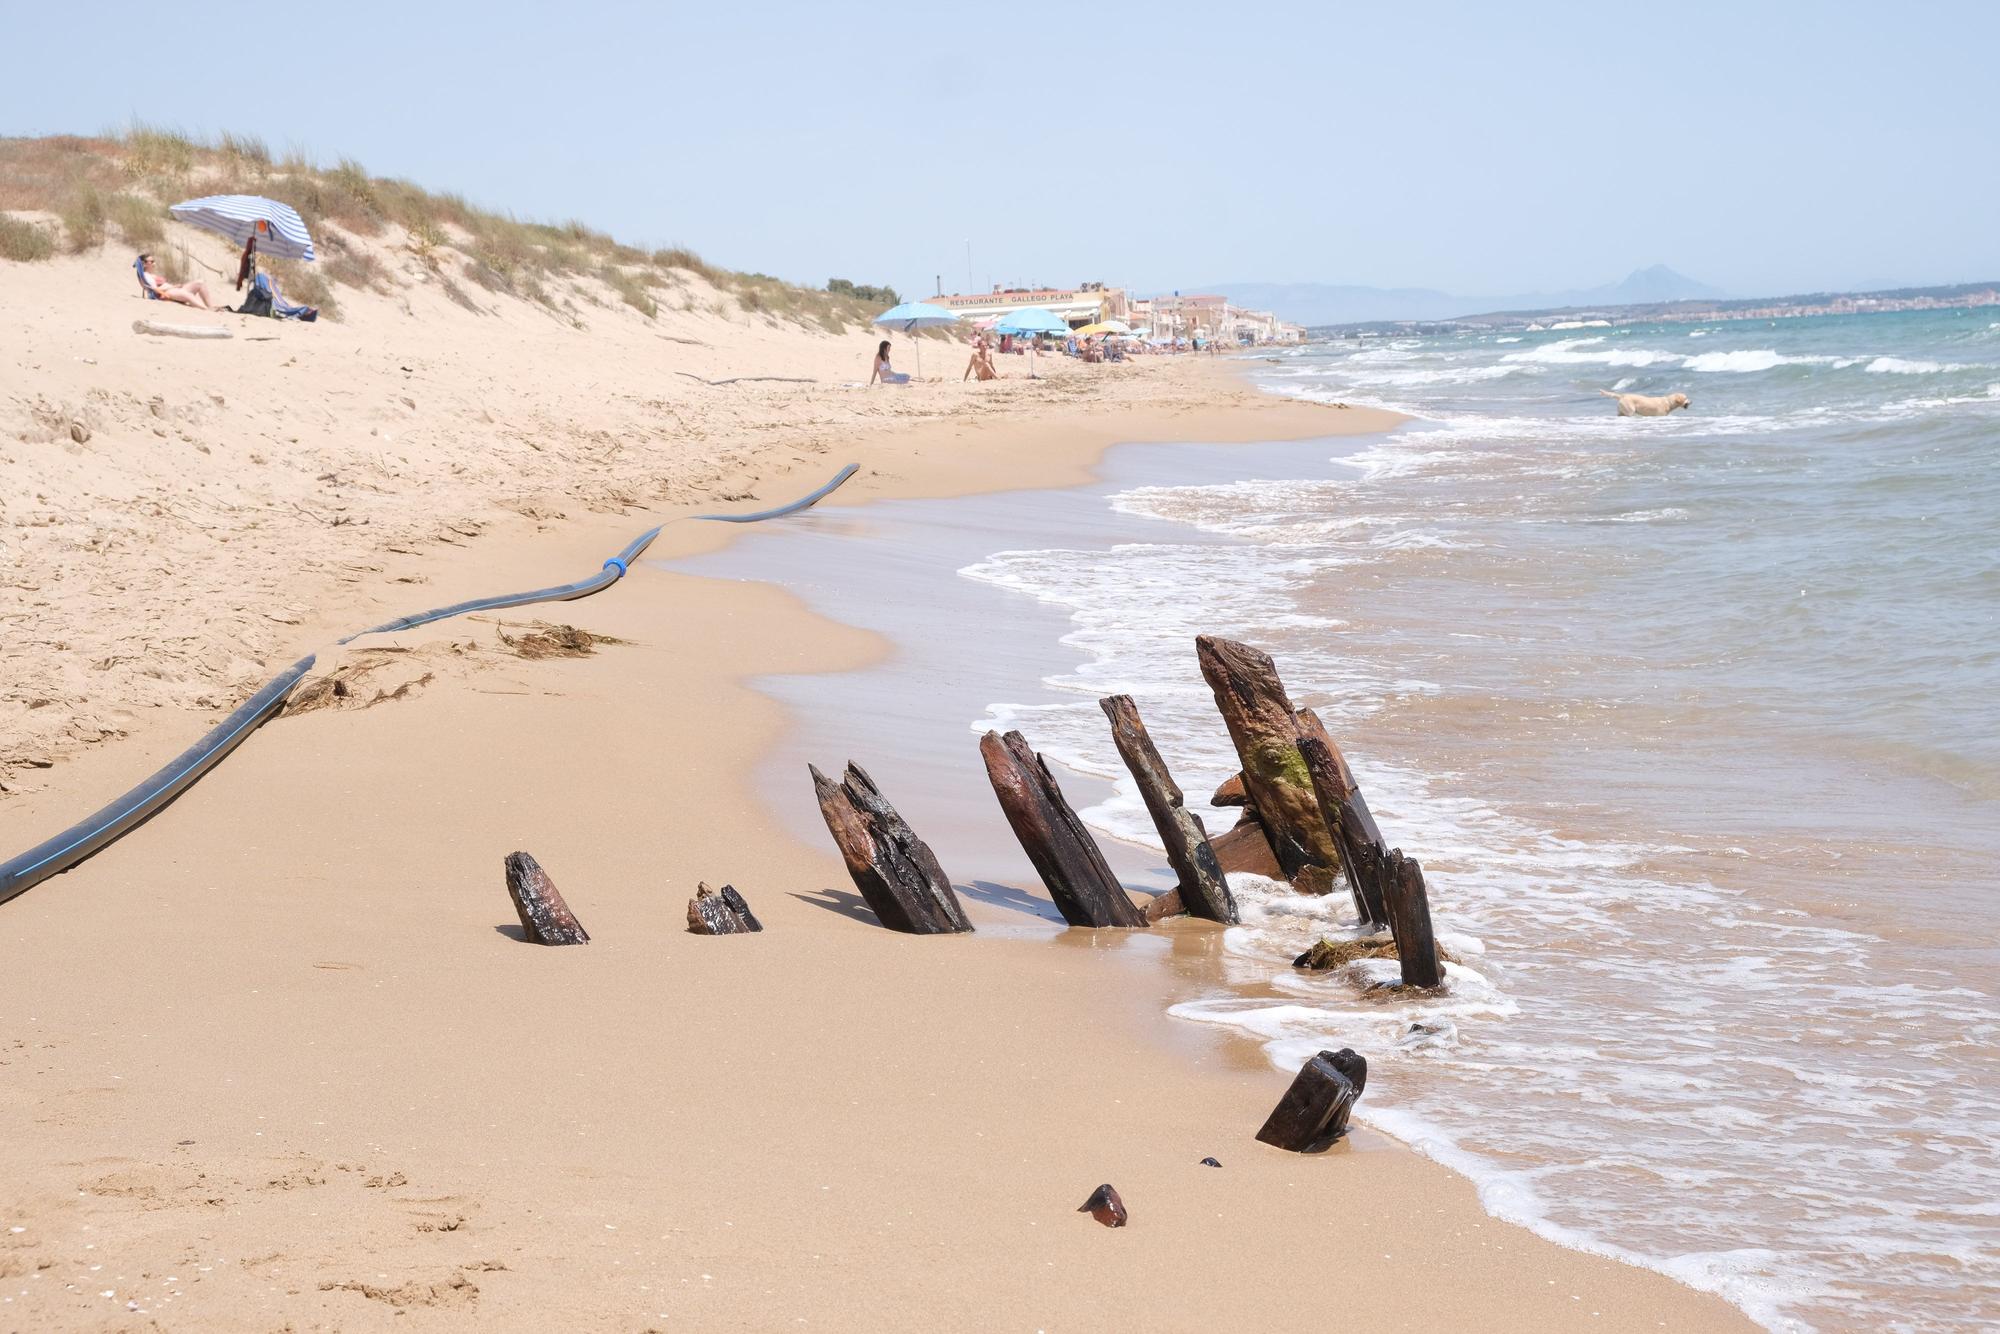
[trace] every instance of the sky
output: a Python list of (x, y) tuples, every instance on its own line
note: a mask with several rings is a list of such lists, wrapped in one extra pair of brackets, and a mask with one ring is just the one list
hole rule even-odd
[(818, 285), (835, 276), (918, 295), (1003, 284), (1102, 282), (1150, 292), (1230, 280), (1430, 287), (1475, 296), (1590, 286), (1657, 262), (1741, 296), (2000, 278), (2000, 96), (1990, 63), (2000, 44), (2000, 3), (1737, 0), (1733, 3), (1289, 3), (756, 3), (371, 3), (186, 11), (156, 3), (66, 5), (0, 0), (0, 134), (94, 133), (142, 121), (209, 135), (227, 129), (330, 162), (337, 157), (537, 220), (579, 219), (639, 245), (685, 244), (720, 264)]

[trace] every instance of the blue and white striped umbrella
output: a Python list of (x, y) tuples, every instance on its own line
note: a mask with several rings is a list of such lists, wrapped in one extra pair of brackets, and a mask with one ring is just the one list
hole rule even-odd
[(170, 206), (170, 212), (179, 220), (222, 234), (240, 245), (255, 233), (259, 253), (272, 257), (315, 261), (313, 242), (300, 215), (289, 205), (260, 196), (226, 195), (190, 200)]

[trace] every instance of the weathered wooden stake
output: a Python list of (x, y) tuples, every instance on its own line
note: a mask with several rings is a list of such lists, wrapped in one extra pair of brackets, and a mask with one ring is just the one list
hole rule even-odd
[(865, 771), (850, 761), (840, 784), (835, 784), (813, 766), (809, 767), (822, 814), (861, 895), (885, 927), (913, 934), (961, 933), (973, 929), (936, 857), (881, 794)]
[(726, 884), (718, 891), (703, 883), (698, 883), (697, 895), (689, 901), (687, 912), (688, 928), (691, 933), (709, 935), (761, 932), (763, 927), (738, 891)]
[(1243, 765), (1243, 785), (1249, 805), (1256, 811), (1280, 868), (1295, 887), (1306, 892), (1328, 892), (1339, 866), (1338, 852), (1319, 809), (1318, 800), (1298, 746), (1299, 723), (1269, 655), (1239, 642), (1203, 635), (1196, 642), (1202, 675), (1209, 685)]
[(1100, 705), (1110, 722), (1115, 745), (1137, 784), (1178, 880), (1179, 907), (1191, 915), (1228, 925), (1239, 921), (1236, 904), (1200, 819), (1184, 808), (1182, 794), (1150, 738), (1131, 696), (1116, 695), (1100, 699)]
[(1428, 906), (1427, 890), (1420, 863), (1397, 849), (1386, 855), (1382, 884), (1391, 928), (1397, 944), (1403, 983), (1408, 986), (1435, 988), (1443, 984), (1443, 975)]
[(1338, 843), (1343, 867), (1359, 919), (1365, 924), (1382, 925), (1388, 922), (1377, 871), (1380, 859), (1367, 857), (1368, 848), (1381, 852), (1380, 835), (1338, 750), (1309, 709), (1301, 711), (1300, 751), (1312, 780), (1323, 817)]
[(536, 859), (526, 852), (513, 852), (504, 859), (506, 883), (528, 942), (546, 945), (565, 945), (587, 943), (590, 938)]
[(1366, 1060), (1348, 1048), (1336, 1052), (1323, 1050), (1305, 1064), (1256, 1136), (1258, 1140), (1295, 1152), (1314, 1153), (1327, 1149), (1347, 1132), (1351, 1108), (1366, 1086)]
[(1009, 824), (1067, 922), (1076, 927), (1145, 927), (1146, 919), (1113, 876), (1097, 845), (1066, 801), (1044, 761), (1018, 732), (988, 732), (980, 740), (980, 750), (991, 783)]

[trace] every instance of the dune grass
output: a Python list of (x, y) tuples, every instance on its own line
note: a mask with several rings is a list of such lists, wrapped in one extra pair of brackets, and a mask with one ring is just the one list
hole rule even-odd
[[(226, 131), (210, 142), (169, 127), (136, 123), (122, 133), (97, 137), (0, 138), (0, 258), (29, 262), (93, 250), (116, 233), (128, 245), (160, 249), (166, 236), (167, 204), (193, 194), (248, 193), (279, 199), (298, 210), (322, 251), (321, 264), (286, 266), (280, 283), (287, 295), (333, 313), (337, 288), (386, 290), (394, 281), (375, 250), (348, 237), (388, 244), (413, 256), (450, 299), (469, 310), (481, 310), (458, 281), (534, 303), (575, 324), (575, 301), (596, 301), (582, 280), (595, 279), (646, 319), (660, 314), (659, 289), (689, 289), (691, 279), (717, 289), (720, 303), (683, 290), (670, 303), (677, 310), (702, 308), (839, 333), (867, 321), (892, 290), (835, 280), (822, 290), (712, 265), (684, 245), (644, 251), (578, 221), (540, 223), (477, 207), (456, 194), (431, 192), (407, 181), (373, 176), (352, 157), (322, 167), (295, 150), (275, 159), (264, 140)], [(54, 215), (58, 228), (7, 214), (23, 212)]]
[(55, 239), (48, 230), (24, 219), (18, 219), (0, 212), (0, 258), (20, 262), (33, 262), (50, 258), (56, 251)]

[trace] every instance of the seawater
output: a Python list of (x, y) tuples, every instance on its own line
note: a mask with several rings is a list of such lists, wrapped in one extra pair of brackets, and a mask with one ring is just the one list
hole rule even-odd
[[(1151, 540), (998, 551), (961, 572), (1062, 610), (1077, 666), (1048, 678), (1056, 702), (997, 702), (973, 726), (1019, 725), (1050, 755), (1115, 786), (1084, 818), (1122, 839), (1152, 841), (1093, 701), (1130, 690), (1191, 791), (1236, 767), (1189, 657), (1195, 632), (1237, 636), (1272, 651), (1297, 701), (1317, 707), (1348, 755), (1389, 838), (1425, 863), (1440, 932), (1458, 959), (1443, 1001), (1371, 1000), (1353, 978), (1299, 975), (1287, 963), (1319, 934), (1353, 929), (1349, 905), (1245, 882), (1249, 921), (1227, 935), (1227, 976), (1173, 1013), (1250, 1034), (1287, 1070), (1323, 1046), (1355, 1046), (1376, 1065), (1361, 1116), (1470, 1176), (1489, 1210), (1562, 1242), (1629, 1258), (1727, 1296), (1773, 1329), (1952, 1330), (2000, 1321), (2000, 636), (2000, 325), (1989, 311), (1388, 339), (1312, 347), (1255, 364), (1273, 393), (1400, 408), (1419, 419), (1368, 448), (1297, 477), (1127, 488), (1107, 500), (1116, 513), (1171, 524)], [(1620, 419), (1598, 389), (1689, 393), (1694, 409), (1663, 419)]]

